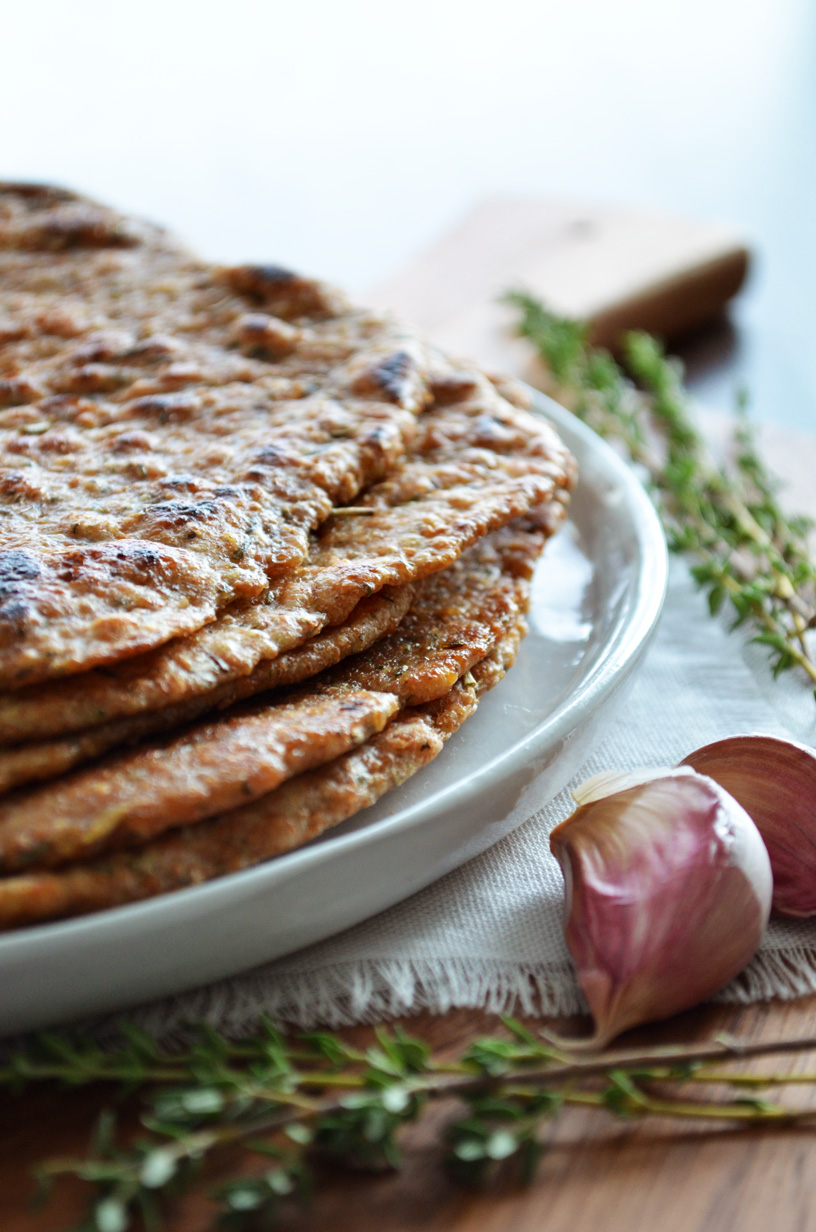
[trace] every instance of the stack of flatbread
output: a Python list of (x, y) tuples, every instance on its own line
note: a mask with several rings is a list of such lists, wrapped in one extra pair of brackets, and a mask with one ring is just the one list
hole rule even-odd
[(374, 801), (429, 762), (511, 664), (522, 635), (534, 561), (565, 515), (575, 465), (552, 429), (526, 412), (521, 390), (441, 354), (389, 315), (353, 306), (336, 290), (274, 266), (215, 267), (196, 259), (165, 232), (59, 189), (6, 184), (0, 188), (0, 922), (6, 928), (125, 903), (240, 870), (304, 843)]

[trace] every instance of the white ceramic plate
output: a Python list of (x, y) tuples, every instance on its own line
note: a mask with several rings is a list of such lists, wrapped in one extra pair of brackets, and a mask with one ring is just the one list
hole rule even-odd
[(479, 710), (450, 741), (437, 760), (396, 791), (314, 843), (264, 865), (200, 886), (83, 918), (34, 927), (0, 937), (0, 1033), (10, 1033), (91, 1014), (111, 1011), (227, 976), (321, 940), (401, 900), (493, 844), (529, 814), (524, 802), (534, 782), (537, 801), (553, 797), (578, 769), (600, 737), (642, 657), (661, 610), (666, 582), (666, 547), (654, 510), (635, 478), (609, 447), (554, 402), (541, 398), (538, 407), (552, 419), (579, 461), (580, 479), (566, 527), (548, 547), (536, 573), (528, 636), (512, 673), (481, 702)]

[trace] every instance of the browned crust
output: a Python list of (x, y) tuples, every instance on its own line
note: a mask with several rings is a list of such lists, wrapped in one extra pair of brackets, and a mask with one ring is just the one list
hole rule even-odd
[(331, 751), (339, 730), (348, 739), (347, 697), (364, 713), (387, 717), (386, 698), (396, 705), (442, 697), (468, 668), (487, 654), (515, 624), (528, 602), (530, 574), (545, 539), (539, 524), (531, 522), (508, 529), (471, 549), (464, 559), (423, 588), (403, 625), (364, 653), (354, 657), (276, 703), (263, 702), (226, 712), (221, 719), (196, 725), (179, 736), (149, 743), (48, 785), (17, 793), (0, 803), (0, 867), (9, 872), (33, 865), (49, 866), (202, 819), (270, 791), (270, 776), (282, 779), (339, 754)]
[(332, 676), (359, 687), (385, 689), (397, 693), (403, 706), (416, 706), (444, 696), (469, 669), (485, 658), (508, 631), (514, 628), (528, 604), (530, 578), (547, 536), (539, 522), (527, 518), (495, 532), (473, 546), (453, 566), (421, 582), (416, 600), (397, 630), (383, 638), (367, 652), (343, 664)]
[(123, 744), (131, 744), (148, 736), (172, 730), (193, 721), (212, 709), (224, 707), (269, 689), (298, 683), (337, 663), (347, 656), (360, 653), (386, 634), (396, 629), (409, 608), (414, 592), (410, 585), (398, 588), (389, 587), (359, 604), (347, 621), (271, 661), (264, 661), (249, 675), (227, 683), (211, 692), (165, 708), (111, 722), (73, 735), (0, 750), (0, 794), (28, 783), (52, 779)]
[(384, 314), (357, 308), (323, 285), (271, 266), (221, 270), (196, 260), (167, 234), (62, 190), (0, 184), (0, 634), (0, 682), (11, 688), (131, 656), (201, 626), (236, 597), (255, 595), (307, 555), (310, 534), (338, 504), (386, 473), (403, 455), (414, 433), (414, 416), (428, 403), (428, 355), (417, 334)]
[(512, 662), (524, 628), (521, 620), (506, 632), (495, 649), (446, 695), (429, 705), (405, 710), (363, 745), (319, 769), (298, 776), (251, 805), (159, 838), (139, 849), (118, 853), (60, 871), (34, 873), (0, 880), (0, 928), (12, 928), (52, 918), (84, 914), (180, 889), (247, 868), (306, 843), (376, 801), (386, 792), (400, 785), (437, 755), (446, 739), (473, 713), (482, 694), (497, 683)]
[(142, 841), (171, 827), (187, 824), (267, 793), (288, 777), (337, 756), (381, 729), (398, 707), (398, 699), (391, 693), (358, 689), (339, 684), (271, 706), (258, 704), (209, 724), (201, 724), (167, 742), (153, 744), (134, 753), (59, 780), (24, 797), (9, 797), (2, 807), (0, 842), (3, 869), (10, 870), (38, 864), (48, 866), (124, 843)]
[(310, 559), (267, 593), (263, 601), (240, 604), (194, 635), (174, 641), (144, 656), (69, 680), (0, 695), (0, 742), (11, 743), (61, 735), (145, 710), (158, 709), (211, 690), (317, 634), (324, 626), (342, 623), (361, 599), (387, 585), (403, 585), (449, 566), (472, 542), (547, 501), (551, 531), (562, 521), (574, 475), (574, 463), (549, 426), (502, 401), (485, 379), (473, 374), (473, 392), (469, 401), (427, 412), (420, 418), (415, 453), (364, 495), (359, 504), (374, 511), (370, 516), (333, 519), (313, 548)]
[[(357, 682), (376, 689), (398, 683), (403, 704), (417, 704), (438, 693), (440, 679), (447, 688), (486, 652), (487, 640), (491, 635), (486, 604), (455, 627), (449, 617), (444, 626), (447, 654), (440, 653), (441, 626), (424, 632), (418, 627), (421, 617), (421, 606), (402, 623), (416, 591), (410, 586), (390, 587), (358, 604), (349, 620), (276, 659), (263, 661), (247, 676), (231, 681), (208, 693), (163, 709), (108, 723), (73, 735), (0, 750), (0, 793), (27, 783), (51, 779), (111, 750), (194, 721), (209, 710), (224, 707), (270, 689), (300, 682), (352, 655), (357, 655), (399, 627), (399, 633), (366, 659), (365, 672), (357, 672)], [(511, 525), (468, 551), (486, 567), (497, 564), (500, 550), (502, 571), (510, 587), (513, 575), (527, 577), (532, 565), (530, 528)], [(422, 585), (426, 602), (450, 584), (450, 570), (427, 578)], [(482, 575), (467, 575), (468, 553), (449, 569), (458, 571), (461, 586), (478, 585)], [(498, 588), (491, 596), (494, 620), (507, 605), (507, 594)], [(410, 656), (419, 667), (410, 668), (407, 661)], [(423, 657), (422, 647), (434, 653)], [(542, 539), (549, 529), (542, 524)]]

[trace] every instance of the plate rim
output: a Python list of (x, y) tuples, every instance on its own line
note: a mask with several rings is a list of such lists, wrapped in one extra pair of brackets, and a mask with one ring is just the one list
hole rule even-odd
[(459, 793), (458, 807), (464, 808), (479, 793), (486, 777), (510, 777), (539, 750), (569, 733), (588, 715), (598, 708), (634, 669), (657, 627), (668, 586), (668, 555), (665, 537), (656, 510), (632, 469), (608, 443), (570, 412), (539, 391), (529, 388), (533, 412), (554, 424), (557, 430), (578, 440), (599, 458), (631, 506), (640, 564), (632, 608), (601, 659), (593, 667), (574, 695), (566, 698), (530, 732), (488, 762), (465, 782), (459, 781), (438, 789), (426, 798), (350, 833), (331, 836), (321, 843), (311, 843), (255, 866), (164, 894), (77, 917), (35, 924), (0, 935), (0, 961), (7, 956), (24, 959), (26, 949), (42, 950), (51, 941), (65, 945), (74, 937), (79, 942), (108, 927), (135, 925), (151, 914), (161, 913), (171, 928), (175, 913), (186, 913), (196, 902), (206, 911), (232, 892), (237, 880), (247, 887), (267, 881), (270, 891), (278, 879), (297, 875), (337, 853), (346, 854), (377, 841), (390, 830), (408, 831), (427, 823), (453, 792)]

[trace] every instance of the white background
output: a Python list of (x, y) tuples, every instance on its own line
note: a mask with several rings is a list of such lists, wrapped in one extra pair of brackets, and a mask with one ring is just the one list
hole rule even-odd
[(60, 181), (172, 226), (205, 254), (220, 259), (269, 259), (317, 273), (359, 292), (402, 265), (479, 200), (495, 195), (534, 194), (666, 208), (735, 223), (755, 241), (760, 260), (752, 292), (738, 313), (744, 358), (735, 370), (753, 385), (759, 413), (816, 426), (816, 245), (813, 234), (816, 181), (816, 6), (809, 0), (462, 0), (266, 2), (254, 0), (120, 4), (90, 0), (8, 4), (2, 14), (0, 175)]

